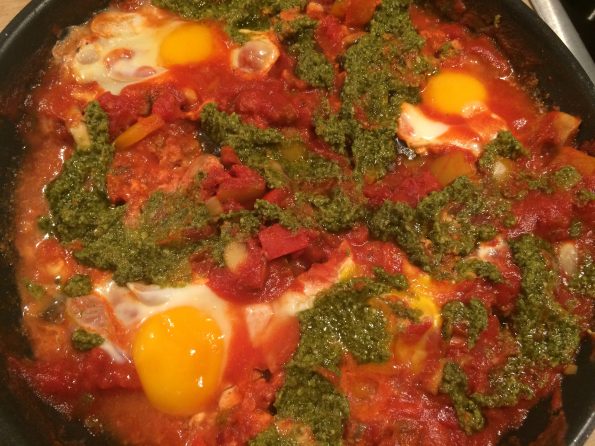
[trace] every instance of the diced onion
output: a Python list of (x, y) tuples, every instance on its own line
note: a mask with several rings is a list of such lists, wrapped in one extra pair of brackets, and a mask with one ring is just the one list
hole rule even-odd
[(245, 244), (237, 241), (232, 241), (225, 247), (223, 257), (226, 265), (230, 271), (235, 272), (242, 263), (246, 261), (248, 254), (247, 248)]
[(558, 258), (559, 264), (564, 273), (570, 276), (575, 274), (577, 270), (578, 266), (578, 252), (574, 242), (569, 241), (561, 244), (558, 249)]

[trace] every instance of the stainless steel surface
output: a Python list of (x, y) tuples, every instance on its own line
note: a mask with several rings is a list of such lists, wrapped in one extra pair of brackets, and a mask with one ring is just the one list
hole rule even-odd
[(584, 69), (591, 80), (595, 85), (595, 64), (561, 3), (557, 0), (530, 0), (531, 5), (539, 15), (560, 38), (571, 51)]

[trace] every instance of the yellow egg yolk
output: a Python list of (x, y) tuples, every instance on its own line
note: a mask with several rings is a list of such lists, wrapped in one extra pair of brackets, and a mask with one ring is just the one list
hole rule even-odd
[(454, 115), (463, 115), (466, 108), (474, 104), (484, 102), (487, 96), (487, 91), (485, 87), (479, 80), (472, 76), (464, 73), (446, 71), (433, 76), (422, 93), (423, 102), (440, 113)]
[(150, 402), (158, 409), (166, 413), (176, 415), (191, 415), (199, 411), (211, 400), (218, 388), (221, 376), (225, 350), (224, 339), (219, 325), (205, 313), (193, 307), (177, 307), (152, 316), (142, 324), (135, 337), (133, 345), (133, 358), (143, 389)]
[(159, 53), (159, 62), (161, 66), (166, 67), (177, 65), (197, 63), (209, 58), (213, 52), (214, 48), (214, 42), (213, 35), (210, 29), (206, 26), (194, 23), (188, 23), (178, 26), (172, 31), (166, 35), (161, 43)]
[[(422, 312), (422, 318), (432, 320), (432, 325), (434, 330), (439, 330), (442, 323), (441, 313), (434, 299), (434, 290), (432, 278), (425, 274), (421, 274), (415, 277), (409, 277), (410, 282), (408, 291), (403, 295), (404, 299), (412, 309), (418, 310)], [(416, 343), (412, 345), (398, 337), (394, 347), (396, 358), (401, 362), (410, 366), (411, 370), (415, 373), (420, 373), (424, 368), (424, 364), (428, 354), (426, 346), (428, 341), (428, 332)]]

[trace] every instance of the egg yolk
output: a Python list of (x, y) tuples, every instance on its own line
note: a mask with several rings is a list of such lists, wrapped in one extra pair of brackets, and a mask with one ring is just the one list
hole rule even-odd
[(198, 63), (210, 57), (214, 48), (214, 40), (211, 30), (206, 26), (194, 23), (188, 23), (177, 27), (167, 35), (164, 38), (160, 46), (159, 55), (161, 66), (168, 67), (175, 65)]
[(442, 114), (463, 115), (466, 108), (476, 103), (480, 103), (486, 100), (487, 94), (485, 86), (477, 79), (467, 74), (455, 72), (441, 72), (430, 79), (422, 94), (423, 102)]
[(143, 388), (148, 399), (158, 409), (171, 415), (191, 415), (202, 409), (212, 399), (219, 385), (224, 357), (224, 339), (219, 326), (213, 319), (198, 309), (191, 307), (177, 307), (152, 316), (142, 324), (135, 337), (133, 345), (133, 359)]

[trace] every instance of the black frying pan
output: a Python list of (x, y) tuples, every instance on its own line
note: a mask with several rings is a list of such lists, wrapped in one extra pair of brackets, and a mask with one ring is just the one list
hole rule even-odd
[[(26, 355), (28, 351), (27, 341), (20, 328), (20, 309), (14, 274), (15, 253), (11, 241), (11, 214), (15, 175), (24, 153), (24, 148), (15, 131), (14, 125), (20, 116), (27, 93), (38, 77), (39, 70), (45, 66), (52, 46), (64, 28), (84, 21), (92, 12), (105, 6), (108, 0), (33, 0), (8, 26), (0, 35), (0, 216), (0, 380), (0, 446), (79, 445), (104, 445), (115, 443), (107, 437), (90, 436), (79, 424), (69, 422), (41, 402), (22, 384), (10, 380), (6, 372), (5, 359), (7, 354)], [(549, 103), (559, 105), (562, 110), (582, 117), (584, 123), (578, 140), (595, 139), (595, 88), (574, 58), (547, 26), (539, 19), (519, 0), (466, 0), (469, 10), (461, 17), (452, 17), (479, 31), (493, 35), (505, 51), (528, 84), (538, 80), (542, 98)], [(573, 446), (582, 446), (595, 426), (595, 365), (589, 360), (591, 345), (585, 343), (580, 353), (578, 374), (566, 378), (563, 387), (564, 407), (568, 422), (566, 444)], [(547, 427), (549, 420), (547, 400), (532, 410), (523, 427), (513, 435), (526, 445)], [(493, 27), (495, 15), (500, 15), (499, 27)]]

